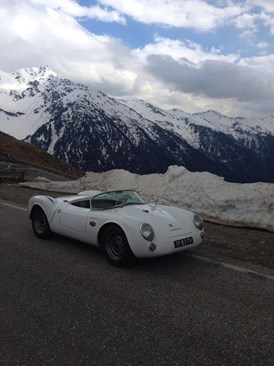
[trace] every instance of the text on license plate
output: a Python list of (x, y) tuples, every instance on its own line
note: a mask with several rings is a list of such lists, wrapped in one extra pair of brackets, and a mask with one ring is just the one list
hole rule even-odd
[(193, 244), (193, 237), (188, 237), (186, 238), (185, 238), (174, 241), (174, 244), (175, 248), (176, 248), (188, 245)]

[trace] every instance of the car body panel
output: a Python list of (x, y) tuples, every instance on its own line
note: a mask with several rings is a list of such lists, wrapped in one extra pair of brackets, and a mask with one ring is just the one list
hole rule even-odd
[[(113, 208), (100, 210), (92, 208), (92, 201), (100, 191), (86, 191), (76, 195), (54, 198), (47, 196), (35, 196), (30, 199), (28, 205), (29, 215), (31, 216), (32, 211), (35, 206), (40, 206), (44, 211), (47, 217), (51, 230), (56, 233), (96, 246), (100, 246), (99, 239), (99, 234), (102, 228), (109, 224), (116, 224), (123, 230), (127, 238), (131, 250), (136, 257), (150, 257), (176, 253), (196, 246), (201, 243), (204, 232), (204, 229), (200, 230), (195, 226), (193, 221), (194, 213), (187, 210), (170, 206), (147, 204), (131, 204)], [(145, 240), (141, 233), (141, 226), (145, 223), (150, 224), (155, 232), (155, 236), (152, 241)], [(192, 238), (193, 242), (176, 248), (174, 242), (185, 238)], [(156, 250), (151, 251), (150, 246), (152, 243), (156, 245)], [(78, 207), (78, 205), (84, 205), (88, 207)]]

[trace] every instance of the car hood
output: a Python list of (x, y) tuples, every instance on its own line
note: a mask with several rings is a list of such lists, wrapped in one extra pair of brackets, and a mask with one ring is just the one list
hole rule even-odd
[(168, 211), (168, 207), (163, 206), (149, 205), (128, 205), (118, 209), (119, 216), (124, 216), (125, 218), (129, 218), (140, 221), (140, 223), (147, 223), (151, 224), (153, 228), (159, 232), (163, 232), (168, 236), (176, 236), (182, 233), (182, 231), (185, 233), (190, 231), (189, 218), (190, 212), (182, 209), (178, 210), (180, 213), (175, 216), (175, 215)]

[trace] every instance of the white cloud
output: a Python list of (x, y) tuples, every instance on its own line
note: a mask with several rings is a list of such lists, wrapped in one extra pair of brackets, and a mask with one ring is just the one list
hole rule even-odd
[(203, 0), (148, 0), (97, 0), (103, 5), (110, 6), (122, 14), (126, 15), (140, 22), (150, 24), (155, 23), (175, 27), (186, 27), (195, 28), (201, 30), (209, 30), (237, 15), (241, 14), (242, 10), (240, 5), (235, 4), (224, 7), (216, 7)]
[(205, 51), (200, 45), (189, 40), (182, 41), (158, 36), (155, 36), (154, 43), (148, 44), (143, 48), (134, 50), (134, 54), (138, 55), (139, 57), (144, 58), (150, 55), (170, 55), (173, 59), (178, 60), (184, 59), (193, 64), (193, 65), (208, 59), (224, 61), (233, 62), (238, 58), (238, 55), (232, 54), (228, 54), (226, 55), (222, 54), (220, 49), (213, 48), (209, 51)]
[(256, 46), (261, 49), (265, 49), (269, 47), (267, 46), (269, 46), (267, 42), (262, 41), (262, 42), (257, 43)]
[(254, 20), (255, 18), (259, 20), (263, 23), (265, 27), (269, 27), (271, 33), (274, 34), (274, 4), (273, 0), (247, 0), (247, 5), (250, 12), (256, 8), (257, 8), (256, 13), (254, 16)]
[(274, 12), (274, 4), (273, 0), (247, 0), (247, 5), (252, 6), (260, 7), (266, 12), (270, 12), (268, 13)]
[[(272, 55), (247, 57), (240, 60), (239, 64), (242, 65), (251, 67), (259, 73), (262, 73), (268, 77), (270, 76), (269, 73), (274, 76), (274, 54), (270, 54)], [(271, 81), (272, 83), (272, 80), (268, 80)]]
[[(114, 96), (141, 98), (164, 108), (182, 108), (189, 112), (195, 112), (207, 109), (215, 109), (221, 112), (236, 115), (242, 115), (274, 113), (273, 102), (274, 89), (271, 83), (274, 77), (274, 55), (240, 59), (237, 53), (226, 53), (220, 48), (206, 49), (199, 44), (192, 41), (167, 38), (156, 35), (153, 42), (141, 48), (131, 50), (119, 40), (110, 36), (100, 36), (90, 32), (81, 26), (77, 19), (89, 16), (93, 17), (96, 12), (94, 7), (84, 7), (71, 0), (1, 0), (0, 15), (0, 45), (1, 49), (0, 68), (4, 71), (12, 71), (24, 67), (48, 65), (63, 76), (92, 86)], [(117, 21), (123, 21), (125, 15), (134, 14), (142, 19), (145, 2), (140, 0), (125, 1), (101, 0), (100, 8), (108, 14), (117, 14)], [(150, 0), (148, 7), (159, 5), (159, 11), (144, 16), (166, 19), (166, 25), (171, 24), (175, 15), (172, 8), (169, 15), (165, 7), (170, 1)], [(175, 1), (171, 3), (179, 7), (190, 5), (188, 1)], [(198, 4), (204, 7), (205, 1), (191, 1), (194, 10)], [(216, 15), (209, 27), (215, 25), (222, 19)], [(194, 17), (193, 26), (202, 27), (201, 23)], [(242, 23), (251, 26), (252, 22), (242, 18)], [(265, 41), (256, 47), (266, 48)], [(130, 2), (132, 9), (127, 10)], [(212, 6), (208, 8), (214, 14)], [(167, 17), (163, 16), (165, 10)]]
[(252, 29), (247, 29), (243, 32), (241, 33), (240, 38), (241, 39), (245, 41), (247, 45), (252, 47), (257, 41), (256, 38), (256, 29), (254, 28)]
[(211, 98), (234, 98), (240, 101), (268, 100), (273, 100), (274, 90), (274, 85), (269, 81), (273, 79), (274, 72), (273, 68), (267, 72), (258, 72), (258, 69), (247, 65), (236, 65), (238, 64), (214, 60), (205, 60), (196, 67), (192, 67), (184, 62), (179, 62), (168, 56), (152, 55), (148, 57), (148, 66), (149, 70), (165, 83), (172, 86), (181, 91)]
[(261, 19), (267, 28), (268, 26), (269, 28), (271, 33), (274, 34), (274, 16), (272, 16), (268, 14), (263, 14), (262, 16), (261, 14)]
[(70, 15), (74, 17), (87, 17), (92, 19), (96, 19), (105, 22), (116, 22), (120, 23), (125, 24), (125, 19), (119, 12), (115, 11), (111, 11), (105, 8), (98, 6), (89, 6), (91, 7), (82, 6), (73, 0), (30, 0), (32, 4), (36, 5), (40, 5), (46, 7), (50, 7), (51, 9), (60, 10), (66, 14)]
[(235, 19), (235, 25), (239, 28), (256, 28), (256, 22), (258, 18), (258, 15), (255, 14), (245, 13), (240, 15)]
[(13, 0), (6, 3), (0, 12), (0, 42), (2, 53), (0, 61), (1, 69), (5, 71), (13, 71), (18, 68), (38, 65), (48, 65), (65, 76), (88, 83), (92, 83), (104, 90), (109, 93), (108, 86), (116, 84), (117, 92), (132, 90), (136, 77), (130, 61), (131, 56), (130, 51), (118, 40), (108, 36), (98, 36), (87, 31), (70, 15), (56, 7), (50, 7), (50, 1), (44, 1), (48, 6), (41, 6), (42, 0), (35, 0), (22, 2)]

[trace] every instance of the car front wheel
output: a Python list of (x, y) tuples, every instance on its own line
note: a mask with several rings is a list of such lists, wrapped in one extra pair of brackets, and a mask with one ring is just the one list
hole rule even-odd
[(103, 246), (107, 259), (114, 265), (118, 267), (124, 267), (128, 265), (132, 256), (132, 252), (131, 251), (126, 237), (122, 229), (115, 225), (109, 225), (105, 230), (103, 236)]
[(40, 238), (44, 238), (42, 239), (49, 237), (51, 233), (51, 231), (46, 215), (43, 210), (39, 207), (40, 208), (36, 208), (32, 215), (32, 226), (34, 233)]

